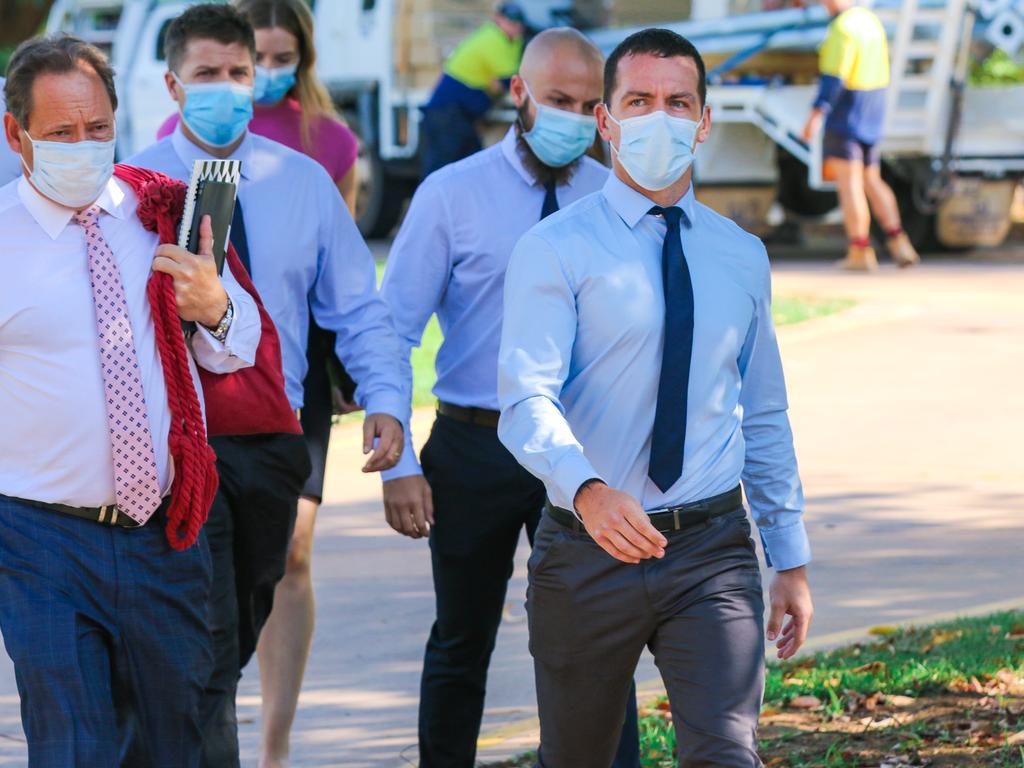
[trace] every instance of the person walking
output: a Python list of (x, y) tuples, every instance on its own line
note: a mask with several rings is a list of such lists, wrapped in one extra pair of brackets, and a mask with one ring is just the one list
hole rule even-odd
[(832, 16), (820, 55), (821, 84), (802, 134), (807, 143), (824, 128), (822, 151), (828, 174), (834, 175), (849, 244), (846, 256), (836, 266), (851, 271), (873, 271), (879, 264), (870, 240), (871, 213), (874, 213), (885, 233), (888, 252), (898, 267), (909, 267), (919, 263), (920, 257), (902, 227), (898, 204), (892, 190), (881, 177), (879, 144), (884, 126), (886, 93), (890, 78), (888, 46), (885, 29), (876, 15), (866, 8), (857, 6), (853, 0), (824, 0), (823, 4)]
[(668, 693), (679, 744), (679, 766), (758, 766), (756, 731), (764, 677), (763, 599), (758, 561), (742, 501), (741, 478), (770, 566), (775, 567), (767, 638), (776, 641), (780, 658), (790, 658), (805, 640), (812, 611), (806, 568), (810, 555), (781, 363), (770, 312), (770, 269), (762, 242), (694, 199), (691, 162), (711, 128), (703, 60), (691, 42), (668, 30), (649, 29), (628, 36), (611, 54), (605, 66), (604, 103), (595, 109), (599, 133), (612, 147), (613, 170), (602, 190), (546, 218), (518, 240), (507, 270), (498, 368), (499, 438), (521, 464), (545, 483), (548, 499), (530, 557), (527, 608), (541, 729), (538, 763), (545, 768), (607, 768), (611, 763), (633, 671), (644, 646), (652, 651)]
[[(135, 171), (114, 166), (116, 92), (113, 72), (101, 51), (72, 36), (31, 40), (18, 47), (9, 63), (4, 124), (6, 143), (19, 157), (24, 175), (0, 189), (0, 349), (5, 384), (0, 389), (0, 456), (0, 629), (14, 665), (31, 768), (117, 765), (132, 742), (138, 749), (132, 766), (195, 766), (200, 753), (199, 699), (210, 665), (210, 639), (205, 616), (212, 574), (203, 526), (216, 486), (214, 458), (206, 442), (197, 365), (224, 374), (253, 365), (261, 335), (257, 306), (228, 270), (218, 277), (209, 220), (202, 222), (197, 254), (160, 241), (154, 200), (173, 196), (169, 180), (150, 179), (151, 200), (119, 177)], [(187, 338), (182, 332), (182, 319), (195, 324)]]
[[(292, 409), (300, 408), (304, 400), (310, 310), (319, 325), (337, 334), (336, 352), (359, 381), (355, 400), (368, 411), (364, 424), (364, 450), (370, 455), (362, 471), (371, 472), (392, 467), (401, 455), (403, 409), (396, 339), (388, 310), (377, 294), (373, 259), (329, 175), (316, 160), (246, 129), (252, 116), (256, 41), (251, 23), (231, 5), (212, 3), (192, 6), (170, 24), (165, 38), (168, 66), (166, 87), (179, 106), (182, 118), (174, 133), (138, 154), (132, 161), (180, 179), (188, 178), (194, 161), (215, 158), (241, 160), (242, 174), (232, 234), (279, 333), (286, 390)], [(204, 701), (204, 765), (220, 768), (239, 764), (235, 697), (240, 671), (255, 649), (261, 628), (273, 609), (280, 626), (288, 628), (260, 659), (266, 736), (260, 765), (268, 767), (283, 765), (313, 631), (314, 607), (310, 566), (313, 519), (295, 522), (302, 486), (309, 473), (309, 447), (294, 435), (264, 434), (255, 430), (214, 438), (222, 487), (211, 513), (211, 546), (217, 592), (210, 607), (216, 662)], [(255, 423), (259, 412), (248, 414)]]
[[(390, 253), (381, 293), (391, 309), (402, 346), (403, 376), (408, 397), (412, 390), (411, 349), (419, 344), (428, 319), (437, 311), (445, 337), (436, 361), (438, 415), (418, 466), (410, 433), (399, 466), (383, 474), (383, 499), (388, 523), (398, 532), (414, 538), (429, 537), (437, 615), (427, 643), (422, 676), (419, 721), (420, 765), (426, 768), (472, 768), (483, 711), (488, 668), (522, 529), (532, 543), (544, 499), (543, 485), (520, 467), (498, 440), (496, 373), (504, 271), (516, 240), (540, 219), (601, 188), (608, 170), (583, 153), (594, 143), (596, 127), (593, 111), (601, 96), (602, 55), (580, 32), (564, 28), (543, 31), (527, 45), (519, 73), (511, 79), (511, 93), (519, 115), (501, 143), (433, 173), (419, 188)], [(635, 695), (630, 696), (630, 717), (623, 731), (619, 768), (639, 765)]]
[(501, 2), (492, 18), (456, 47), (444, 66), (444, 70), (428, 102), (422, 109), (421, 135), (423, 140), (422, 161), (422, 174), (424, 178), (445, 165), (470, 156), (482, 148), (475, 124), (490, 108), (494, 98), (506, 91), (510, 78), (517, 72), (523, 50), (526, 25), (525, 15), (520, 5), (514, 2)]

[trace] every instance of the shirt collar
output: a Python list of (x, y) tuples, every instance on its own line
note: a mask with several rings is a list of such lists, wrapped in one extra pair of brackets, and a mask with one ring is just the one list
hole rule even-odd
[[(611, 206), (628, 227), (633, 228), (648, 214), (651, 208), (658, 205), (651, 200), (626, 184), (612, 171), (609, 175), (603, 188), (602, 193)], [(684, 227), (689, 228), (693, 226), (695, 211), (695, 200), (692, 181), (684, 195), (674, 205), (681, 208), (684, 214), (682, 221)]]
[(251, 132), (246, 130), (243, 140), (235, 150), (226, 158), (216, 158), (187, 138), (183, 132), (180, 119), (171, 135), (171, 144), (178, 157), (187, 169), (190, 176), (195, 160), (228, 159), (241, 161), (241, 174), (243, 178), (249, 179), (250, 158), (253, 150), (253, 141)]
[[(531, 186), (536, 186), (540, 183), (527, 168), (522, 161), (519, 145), (519, 139), (515, 124), (512, 124), (506, 133), (501, 143), (501, 150), (505, 158), (525, 182)], [(571, 188), (578, 168), (574, 167), (572, 172), (563, 185)], [(575, 162), (580, 163), (584, 161), (582, 157)]]
[[(25, 176), (21, 176), (18, 182), (17, 192), (23, 205), (36, 222), (51, 239), (56, 240), (71, 221), (75, 211), (59, 204), (42, 195), (30, 184)], [(108, 181), (101, 194), (94, 204), (106, 213), (119, 219), (124, 219), (126, 215), (124, 208), (126, 194), (119, 181), (112, 177)]]

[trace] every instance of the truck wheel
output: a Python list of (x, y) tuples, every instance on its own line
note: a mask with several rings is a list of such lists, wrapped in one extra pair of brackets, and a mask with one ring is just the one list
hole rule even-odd
[[(914, 184), (924, 182), (915, 182), (915, 178), (912, 174), (882, 163), (882, 176), (892, 189), (898, 204), (902, 227), (916, 249), (922, 253), (947, 250), (938, 239), (936, 227), (937, 218), (935, 212), (927, 212), (919, 210), (915, 202)], [(872, 233), (876, 240), (884, 242), (885, 234), (876, 219), (872, 216)]]
[(812, 189), (808, 184), (808, 167), (793, 155), (780, 147), (777, 152), (777, 166), (779, 175), (778, 188), (778, 201), (786, 210), (801, 216), (816, 217), (825, 215), (838, 206), (838, 200), (836, 192)]

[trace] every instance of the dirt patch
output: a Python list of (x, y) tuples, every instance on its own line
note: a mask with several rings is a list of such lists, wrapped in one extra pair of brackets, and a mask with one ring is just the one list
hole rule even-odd
[(762, 716), (760, 732), (762, 758), (768, 768), (843, 767), (899, 768), (914, 766), (931, 766), (935, 768), (1024, 767), (1024, 696), (995, 693), (964, 692), (914, 698), (871, 695), (851, 703), (847, 712), (837, 717), (831, 717), (822, 711), (790, 709), (782, 710), (766, 709)]

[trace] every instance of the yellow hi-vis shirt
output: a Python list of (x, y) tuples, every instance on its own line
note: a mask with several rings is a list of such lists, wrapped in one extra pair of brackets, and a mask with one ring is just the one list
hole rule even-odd
[(494, 81), (508, 78), (517, 73), (523, 50), (523, 39), (510, 40), (507, 35), (491, 20), (480, 27), (461, 43), (457, 47), (446, 62), (444, 70), (447, 74), (470, 88), (489, 91)]
[(888, 87), (890, 78), (888, 46), (885, 29), (876, 15), (865, 8), (853, 7), (835, 17), (829, 25), (826, 38), (819, 55), (820, 74), (836, 77), (847, 90), (871, 90)]

